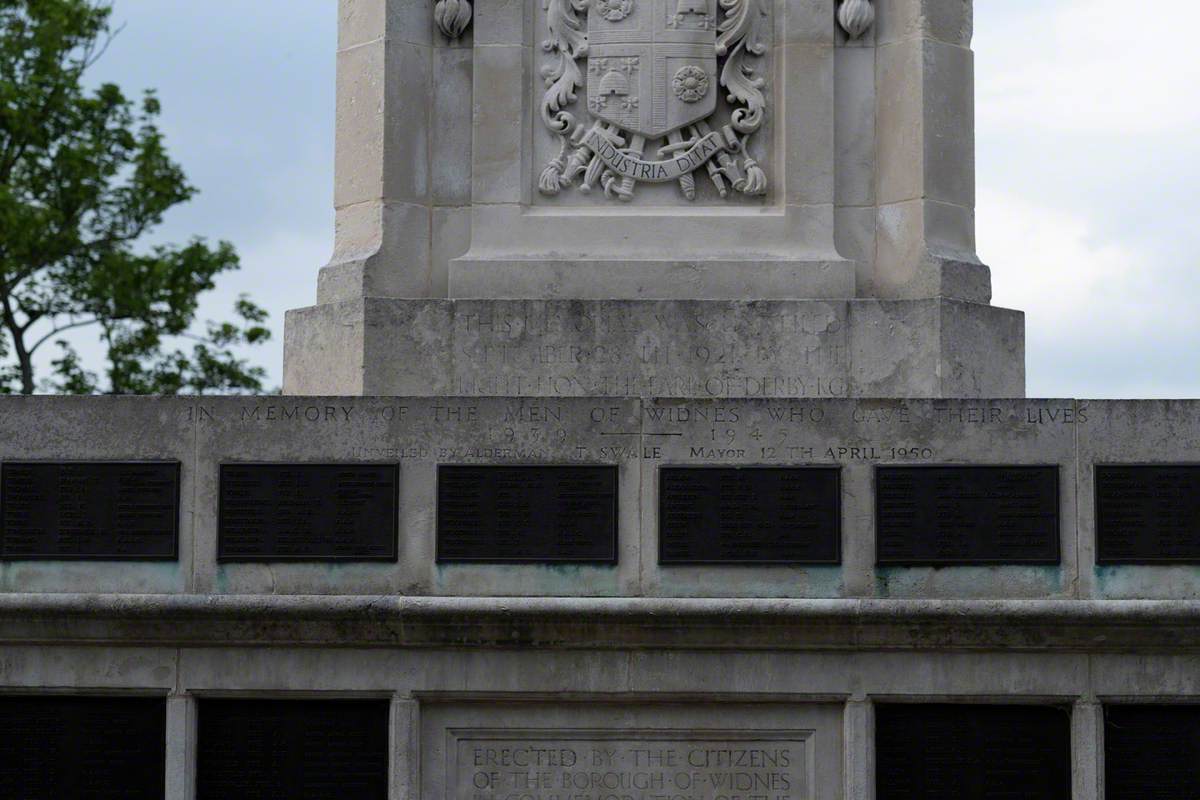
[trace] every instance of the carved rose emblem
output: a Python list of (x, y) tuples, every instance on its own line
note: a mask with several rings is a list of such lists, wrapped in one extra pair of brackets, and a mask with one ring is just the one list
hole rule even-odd
[(690, 65), (684, 67), (677, 71), (673, 79), (672, 86), (674, 92), (679, 99), (687, 103), (694, 103), (704, 98), (709, 91), (710, 81), (706, 72), (698, 67)]
[(611, 22), (617, 22), (623, 20), (632, 13), (634, 0), (596, 0), (595, 11), (599, 13), (603, 18)]

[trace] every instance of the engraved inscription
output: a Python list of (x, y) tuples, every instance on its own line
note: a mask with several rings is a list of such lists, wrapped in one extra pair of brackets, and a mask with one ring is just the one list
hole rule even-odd
[(221, 466), (218, 553), (219, 561), (394, 561), (397, 556), (398, 495), (399, 467), (393, 464), (226, 464)]
[(831, 468), (664, 468), (660, 471), (659, 564), (836, 564), (840, 562), (840, 470)]
[(582, 800), (586, 798), (620, 800), (752, 800), (799, 800), (810, 797), (809, 777), (805, 768), (808, 732), (757, 733), (753, 736), (723, 731), (708, 733), (657, 732), (641, 734), (611, 731), (538, 731), (470, 732), (460, 732), (456, 749), (450, 753), (451, 797), (455, 800)]
[(1095, 468), (1097, 564), (1200, 563), (1200, 465), (1159, 465), (1133, 466), (1099, 465)]
[(438, 472), (437, 562), (529, 562), (616, 563), (618, 468), (609, 466), (465, 466), (442, 466)]
[(2, 467), (2, 515), (0, 519), (0, 558), (11, 560), (173, 560), (177, 557), (179, 505), (179, 464), (174, 462), (150, 463), (112, 462), (6, 462)]
[(880, 565), (961, 564), (1055, 564), (1059, 562), (1058, 467), (1033, 466), (990, 467), (950, 466), (946, 467), (880, 467), (876, 472), (877, 555)]

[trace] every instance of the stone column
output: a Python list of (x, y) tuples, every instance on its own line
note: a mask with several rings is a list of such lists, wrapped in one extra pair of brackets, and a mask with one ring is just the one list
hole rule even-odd
[(196, 709), (194, 697), (186, 695), (170, 695), (167, 700), (166, 721), (166, 800), (193, 800), (196, 792)]
[(401, 693), (393, 698), (391, 706), (391, 751), (393, 755), (390, 779), (391, 786), (389, 796), (395, 800), (420, 800), (420, 704), (410, 695)]
[(846, 703), (844, 714), (844, 797), (859, 800), (874, 800), (876, 796), (875, 774), (874, 705), (866, 696), (855, 696)]
[(372, 297), (429, 297), (434, 289), (431, 253), (432, 201), (431, 194), (431, 134), (435, 37), (430, 0), (340, 0), (337, 64), (336, 157), (335, 172), (336, 239), (332, 261), (320, 272), (318, 304)]
[(1104, 770), (1103, 763), (1104, 733), (1103, 706), (1094, 699), (1085, 698), (1074, 705), (1072, 716), (1072, 754), (1073, 797), (1077, 800), (1100, 800), (1104, 795)]
[(877, 234), (875, 266), (859, 295), (892, 299), (941, 297), (985, 303), (991, 299), (990, 272), (975, 255), (974, 77), (972, 43), (972, 0), (888, 0), (877, 4), (876, 108), (877, 112), (876, 176)]

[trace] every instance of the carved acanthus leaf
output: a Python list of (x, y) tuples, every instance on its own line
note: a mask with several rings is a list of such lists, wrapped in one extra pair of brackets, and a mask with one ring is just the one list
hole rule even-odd
[(717, 55), (727, 57), (721, 72), (721, 85), (727, 90), (729, 102), (743, 105), (732, 113), (732, 126), (742, 134), (751, 134), (761, 127), (766, 112), (766, 99), (762, 90), (766, 81), (758, 76), (749, 58), (762, 56), (767, 50), (763, 30), (767, 15), (759, 0), (719, 0), (727, 15), (718, 28)]
[(557, 61), (541, 70), (547, 86), (542, 105), (542, 119), (549, 129), (558, 135), (566, 135), (574, 125), (574, 116), (563, 109), (575, 102), (578, 90), (584, 82), (578, 59), (587, 52), (587, 34), (584, 20), (579, 13), (586, 10), (589, 0), (544, 0), (550, 35), (543, 43), (544, 50), (557, 56)]
[(874, 23), (875, 11), (871, 0), (843, 0), (838, 12), (838, 19), (839, 23), (851, 39), (856, 39), (863, 35)]
[(465, 32), (471, 21), (473, 12), (470, 0), (437, 0), (434, 10), (434, 22), (443, 35), (452, 40), (458, 39)]

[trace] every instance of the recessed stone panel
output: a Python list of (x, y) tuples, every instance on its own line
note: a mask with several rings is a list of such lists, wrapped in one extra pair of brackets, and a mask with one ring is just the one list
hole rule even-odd
[(446, 465), (438, 470), (438, 562), (523, 563), (615, 563), (617, 559), (617, 468), (608, 466), (500, 466)]
[(397, 553), (398, 496), (399, 466), (394, 464), (225, 464), (221, 466), (218, 554), (219, 561), (395, 561)]
[(178, 550), (179, 494), (180, 464), (171, 462), (8, 462), (0, 466), (0, 560), (175, 560)]
[(881, 467), (876, 470), (876, 506), (877, 560), (880, 565), (933, 564), (1056, 564), (1060, 560), (1058, 467), (1049, 466), (928, 466), (924, 467)]
[(663, 565), (681, 564), (837, 564), (840, 560), (840, 472), (837, 468), (755, 467), (662, 467), (659, 478), (659, 563)]
[(876, 800), (999, 800), (1018, 797), (1024, 800), (1068, 800), (1072, 796), (1070, 714), (1064, 709), (1051, 707), (956, 704), (895, 704), (876, 707)]
[(358, 800), (387, 800), (389, 765), (388, 701), (327, 701), (204, 699), (198, 702), (197, 800), (277, 800), (281, 798), (354, 798)]
[(1104, 734), (1105, 800), (1177, 800), (1184, 798), (1200, 797), (1200, 705), (1107, 705), (1104, 710)]
[(1200, 563), (1200, 465), (1097, 465), (1095, 469), (1097, 564)]
[(166, 753), (166, 702), (161, 698), (84, 697), (71, 696), (0, 696), (0, 797), (16, 800), (26, 798), (87, 798), (91, 800), (161, 800), (164, 796)]

